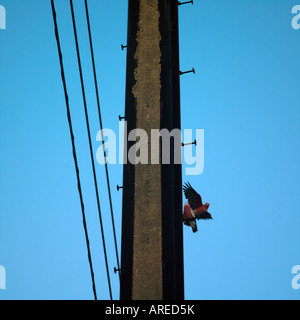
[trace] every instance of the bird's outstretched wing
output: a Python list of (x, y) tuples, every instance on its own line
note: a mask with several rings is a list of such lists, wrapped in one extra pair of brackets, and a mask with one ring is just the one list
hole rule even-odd
[(194, 190), (190, 184), (191, 183), (185, 183), (184, 187), (183, 185), (183, 189), (186, 199), (187, 199), (189, 204), (193, 210), (203, 205), (202, 202), (201, 196)]

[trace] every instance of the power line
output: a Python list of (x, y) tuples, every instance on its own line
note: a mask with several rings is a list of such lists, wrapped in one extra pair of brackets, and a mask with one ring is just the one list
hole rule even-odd
[(83, 224), (84, 228), (89, 262), (92, 281), (93, 291), (95, 300), (97, 300), (97, 296), (96, 291), (94, 276), (89, 240), (86, 221), (84, 205), (82, 192), (80, 178), (79, 170), (76, 151), (74, 135), (69, 104), (69, 100), (67, 90), (62, 54), (59, 36), (58, 29), (56, 14), (54, 3), (54, 0), (51, 0), (52, 12), (55, 29), (55, 34), (57, 45), (60, 63), (61, 71), (61, 76), (63, 84), (67, 110), (67, 115), (69, 126), (72, 145), (73, 154), (76, 172), (77, 178), (77, 183), (81, 206), (83, 220)]
[(86, 123), (88, 134), (90, 153), (92, 164), (94, 182), (98, 209), (100, 224), (102, 238), (103, 248), (105, 259), (107, 278), (109, 289), (110, 298), (112, 301), (112, 294), (110, 278), (109, 271), (107, 256), (105, 240), (103, 224), (101, 212), (99, 194), (96, 175), (95, 164), (93, 154), (93, 150), (91, 138), (90, 128), (87, 107), (85, 92), (83, 77), (79, 47), (77, 33), (73, 4), (73, 0), (70, 0), (70, 5), (71, 9), (72, 19), (74, 34), (76, 47), (77, 57), (79, 69), (81, 85), (83, 98)]
[[(102, 135), (102, 140), (103, 152), (105, 156), (105, 147), (103, 131), (103, 126), (101, 113), (100, 102), (98, 86), (97, 76), (95, 62), (93, 46), (91, 31), (89, 13), (88, 7), (87, 0), (85, 0), (86, 17), (87, 21), (88, 30), (90, 46), (91, 55), (93, 68), (94, 79), (96, 94), (98, 110), (99, 119), (100, 127)], [(114, 239), (117, 264), (118, 269), (121, 269), (120, 268), (117, 243), (116, 234), (115, 228), (114, 217), (112, 202), (111, 191), (109, 177), (107, 162), (105, 160), (105, 166), (107, 185), (109, 197), (109, 201), (111, 214), (111, 217), (113, 229), (113, 233)], [(120, 276), (120, 271), (119, 273), (119, 278)]]

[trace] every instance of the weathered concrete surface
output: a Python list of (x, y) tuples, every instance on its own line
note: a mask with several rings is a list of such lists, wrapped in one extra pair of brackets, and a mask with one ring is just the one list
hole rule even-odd
[[(134, 209), (133, 269), (132, 295), (132, 299), (143, 299), (148, 300), (163, 299), (162, 266), (162, 231), (161, 182), (161, 165), (138, 164), (135, 166)], [(137, 47), (135, 55), (137, 66), (134, 72), (136, 83), (132, 91), (137, 102), (136, 113), (136, 128), (140, 128), (146, 130), (149, 138), (148, 152), (149, 150), (148, 160), (151, 161), (150, 152), (151, 150), (150, 145), (151, 129), (160, 129), (160, 118), (161, 114), (160, 110), (161, 90), (161, 52), (160, 45), (161, 37), (159, 27), (159, 20), (160, 16), (158, 2), (160, 0), (145, 0), (140, 2), (139, 20), (137, 38)]]

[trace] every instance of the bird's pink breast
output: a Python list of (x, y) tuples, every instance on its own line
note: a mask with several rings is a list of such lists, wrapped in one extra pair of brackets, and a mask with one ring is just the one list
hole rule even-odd
[(186, 219), (190, 219), (194, 218), (191, 212), (190, 208), (191, 208), (189, 204), (185, 203), (184, 208), (184, 218)]
[(202, 205), (202, 206), (197, 208), (194, 210), (196, 214), (196, 215), (200, 215), (205, 212), (207, 212), (209, 205)]
[[(184, 206), (184, 219), (193, 219), (194, 217), (191, 212), (191, 208), (189, 204), (187, 203), (185, 203)], [(207, 212), (209, 205), (208, 203), (199, 207), (194, 210), (195, 216), (195, 217), (199, 216), (204, 213)]]

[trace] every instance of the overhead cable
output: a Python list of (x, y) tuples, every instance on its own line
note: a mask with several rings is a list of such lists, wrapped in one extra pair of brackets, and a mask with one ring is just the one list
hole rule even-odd
[(51, 0), (52, 12), (55, 29), (55, 34), (57, 45), (58, 51), (61, 70), (61, 76), (63, 84), (65, 98), (67, 111), (67, 115), (70, 133), (72, 145), (73, 155), (76, 172), (77, 180), (77, 184), (81, 207), (83, 222), (88, 255), (88, 259), (90, 267), (91, 276), (94, 296), (95, 300), (97, 300), (97, 296), (94, 275), (89, 239), (86, 220), (82, 191), (80, 179), (79, 169), (76, 150), (75, 141), (71, 116), (67, 89), (64, 68), (63, 64), (63, 60), (60, 42), (56, 13), (54, 2), (54, 0)]
[[(85, 0), (86, 17), (87, 21), (88, 30), (90, 46), (91, 55), (93, 68), (94, 79), (96, 94), (98, 110), (98, 112), (100, 127), (102, 135), (103, 149), (104, 157), (105, 155), (105, 147), (103, 129), (102, 117), (101, 115), (100, 100), (99, 93), (97, 76), (95, 62), (93, 45), (91, 31), (90, 21), (87, 0)], [(110, 208), (112, 225), (113, 229), (113, 233), (115, 246), (115, 250), (117, 263), (118, 270), (120, 268), (117, 243), (115, 226), (113, 209), (112, 202), (111, 191), (109, 177), (108, 166), (106, 160), (105, 163), (105, 167), (107, 184), (109, 199)], [(120, 277), (120, 272), (119, 275)]]
[(109, 270), (107, 255), (103, 223), (100, 205), (99, 191), (97, 182), (95, 165), (94, 156), (91, 137), (89, 120), (87, 106), (85, 91), (81, 61), (77, 32), (73, 4), (73, 0), (70, 0), (70, 4), (72, 17), (73, 28), (75, 40), (77, 57), (80, 76), (81, 87), (82, 91), (83, 100), (85, 116), (89, 142), (90, 154), (92, 164), (93, 176), (97, 202), (98, 212), (100, 224), (103, 249), (105, 260), (106, 269), (108, 285), (109, 289), (110, 298), (112, 301), (112, 294), (110, 277)]

